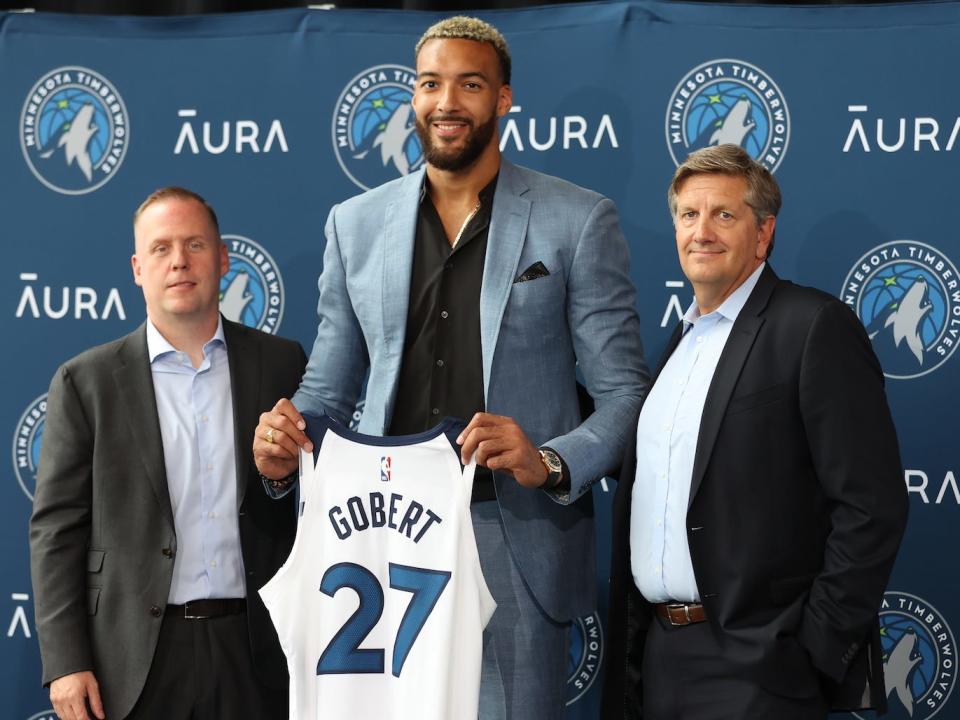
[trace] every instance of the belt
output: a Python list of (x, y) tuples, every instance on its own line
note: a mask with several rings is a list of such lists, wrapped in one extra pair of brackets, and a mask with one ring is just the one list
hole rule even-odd
[(166, 614), (185, 619), (203, 619), (238, 614), (246, 612), (246, 601), (243, 597), (238, 599), (203, 599), (190, 601), (182, 605), (170, 604), (166, 605)]
[(654, 607), (657, 615), (666, 620), (672, 625), (677, 626), (683, 626), (702, 622), (706, 621), (706, 617), (703, 605), (699, 603), (688, 603), (668, 602), (655, 604)]

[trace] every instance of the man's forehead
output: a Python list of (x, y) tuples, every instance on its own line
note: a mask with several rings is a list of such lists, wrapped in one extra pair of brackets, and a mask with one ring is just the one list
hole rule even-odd
[(445, 65), (455, 61), (460, 61), (458, 65), (468, 64), (476, 66), (478, 72), (482, 71), (485, 65), (498, 62), (496, 51), (490, 43), (464, 38), (430, 38), (421, 48), (416, 59), (418, 73), (431, 72), (441, 72), (447, 69)]
[(742, 176), (718, 172), (705, 172), (693, 174), (681, 181), (677, 190), (678, 197), (688, 192), (701, 192), (706, 190), (721, 193), (734, 195), (740, 199), (747, 186), (746, 180)]

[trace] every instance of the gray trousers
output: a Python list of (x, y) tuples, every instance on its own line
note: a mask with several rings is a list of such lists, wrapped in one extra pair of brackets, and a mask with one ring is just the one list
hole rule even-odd
[(497, 608), (484, 632), (479, 720), (560, 720), (564, 715), (567, 658), (570, 624), (553, 622), (540, 608), (526, 586), (506, 544), (498, 504), (494, 501), (473, 503), (471, 511), (482, 571)]

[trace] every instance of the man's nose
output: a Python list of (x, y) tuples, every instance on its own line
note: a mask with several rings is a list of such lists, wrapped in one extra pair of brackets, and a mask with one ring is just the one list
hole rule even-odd
[(186, 268), (189, 264), (188, 258), (189, 256), (185, 246), (179, 245), (174, 245), (172, 251), (172, 264), (173, 268), (178, 269)]
[(459, 110), (459, 94), (455, 85), (448, 84), (442, 88), (438, 101), (437, 108), (437, 112), (448, 114)]
[(693, 239), (698, 242), (713, 242), (716, 238), (711, 218), (705, 215), (701, 215), (697, 219), (692, 229)]

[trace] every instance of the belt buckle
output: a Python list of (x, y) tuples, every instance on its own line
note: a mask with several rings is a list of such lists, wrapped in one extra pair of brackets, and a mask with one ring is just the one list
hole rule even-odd
[[(684, 603), (672, 603), (667, 605), (668, 611), (668, 618), (672, 626), (681, 626), (688, 625), (692, 623), (689, 612), (689, 605)], [(672, 610), (681, 609), (682, 607), (685, 619), (685, 622), (679, 622), (674, 620), (673, 614)]]
[(207, 619), (211, 616), (203, 614), (192, 614), (190, 608), (194, 603), (187, 602), (184, 606), (184, 619)]

